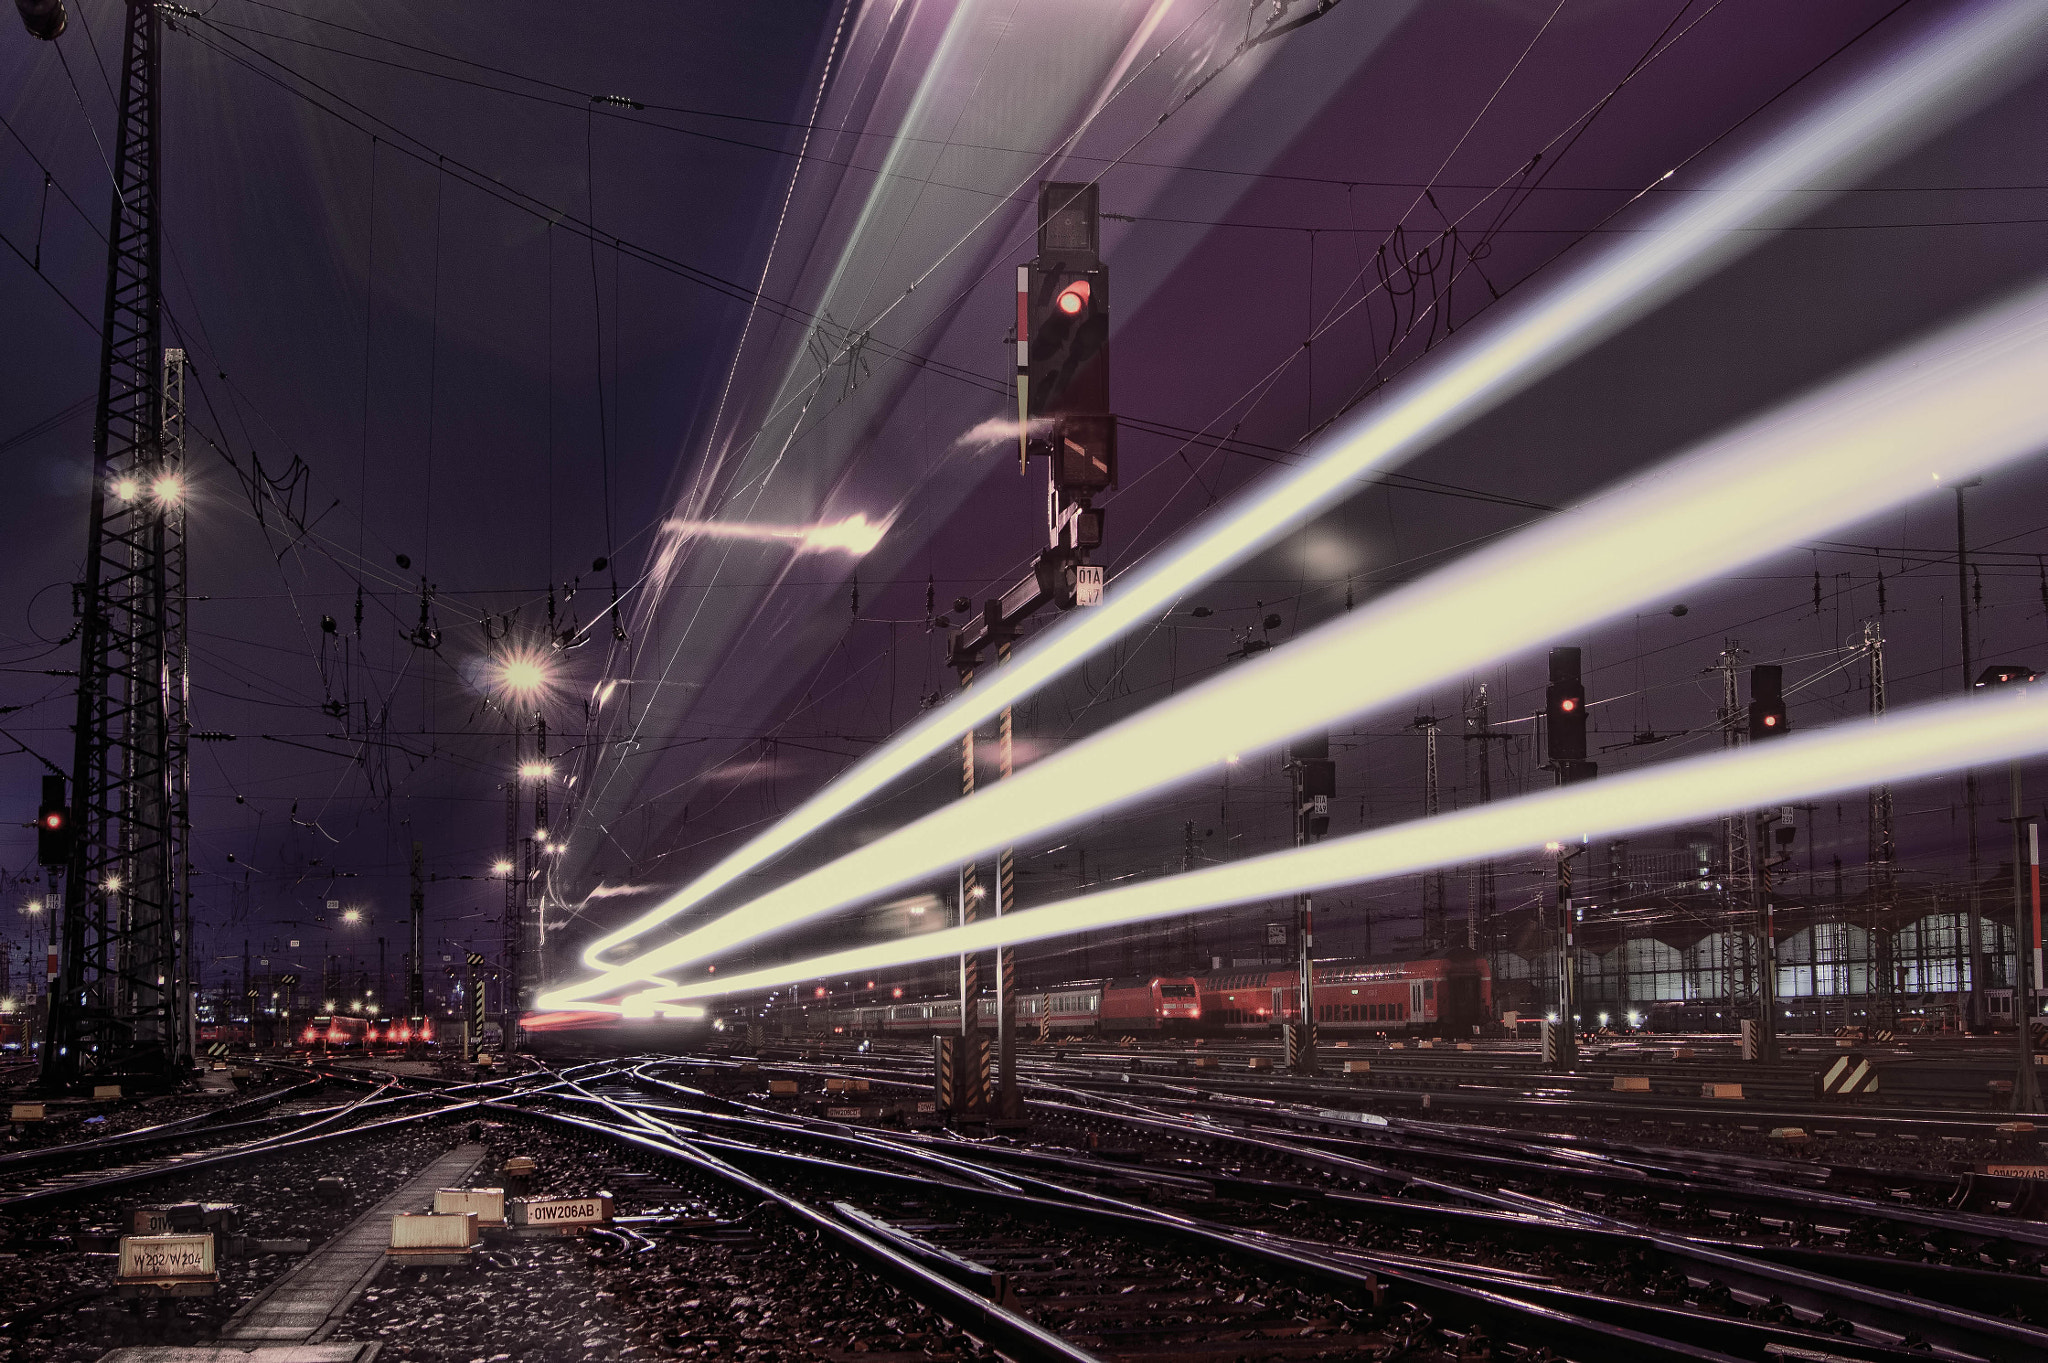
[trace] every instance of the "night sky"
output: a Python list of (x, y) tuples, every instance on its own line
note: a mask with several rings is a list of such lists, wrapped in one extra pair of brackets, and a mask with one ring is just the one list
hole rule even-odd
[[(243, 944), (282, 961), (401, 944), (410, 843), (425, 843), (435, 950), (498, 942), (511, 722), (489, 679), (508, 647), (550, 658), (551, 825), (569, 844), (553, 862), (546, 933), (553, 948), (684, 882), (956, 685), (934, 615), (1008, 587), (1043, 538), (1043, 483), (973, 428), (1010, 410), (1012, 281), (1029, 245), (1035, 180), (1100, 178), (1123, 467), (1100, 560), (1115, 574), (1312, 442), (1558, 265), (1597, 252), (1884, 55), (1976, 5), (1741, 0), (1348, 0), (1287, 36), (1245, 49), (1244, 5), (1057, 0), (789, 0), (776, 4), (331, 6), (220, 0), (164, 36), (165, 341), (191, 350), (195, 724), (216, 737), (195, 745), (194, 836), (206, 982), (239, 970)], [(1295, 633), (2032, 282), (2048, 242), (2048, 130), (2038, 74), (1848, 183), (1814, 187), (1791, 228), (1252, 561), (1018, 711), (1019, 761), (1084, 736), (1224, 667), (1248, 636), (1283, 648)], [(119, 6), (72, 0), (70, 32), (48, 45), (13, 28), (0, 43), (0, 350), (6, 478), (0, 732), (25, 749), (3, 764), (0, 929), (21, 972), (42, 888), (29, 832), (43, 756), (70, 767), (72, 591), (84, 550)], [(1976, 660), (2048, 664), (2047, 478), (2030, 462), (1968, 493), (1973, 576), (1960, 604), (1949, 492), (1579, 637), (1603, 772), (1712, 747), (1723, 639), (1785, 667), (1796, 727), (1864, 713), (1863, 623), (1883, 610), (1893, 706), (1960, 691), (1959, 604), (1969, 610)], [(1234, 772), (1023, 851), (1023, 900), (1269, 849), (1288, 836), (1280, 756), (1248, 753)], [(1496, 795), (1548, 785), (1529, 735), (1547, 674), (1534, 654), (1337, 731), (1336, 833), (1421, 813), (1421, 712), (1455, 717), (1481, 682), (1506, 733)], [(858, 515), (889, 530), (865, 559), (679, 534), (675, 520), (803, 524)], [(1964, 851), (1958, 780), (1898, 792), (1906, 873), (1953, 875)], [(1415, 935), (1414, 883), (1335, 896), (1324, 913), (1346, 949), (1398, 950)], [(957, 794), (957, 764), (943, 758), (824, 842), (841, 847)], [(1796, 866), (1864, 863), (1861, 799), (1808, 815)], [(1444, 804), (1476, 799), (1469, 745), (1446, 741)], [(1987, 862), (2004, 834), (1986, 811)]]

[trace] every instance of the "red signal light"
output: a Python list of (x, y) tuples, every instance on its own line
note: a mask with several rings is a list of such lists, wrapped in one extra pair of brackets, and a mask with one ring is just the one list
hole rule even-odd
[(1070, 284), (1060, 291), (1055, 300), (1055, 305), (1062, 314), (1069, 316), (1078, 316), (1086, 307), (1090, 298), (1090, 286), (1086, 280), (1079, 280)]
[(1778, 717), (1775, 715), (1765, 715), (1763, 718), (1763, 723), (1765, 727), (1776, 727), (1778, 723)]
[(1577, 702), (1575, 698), (1567, 697), (1560, 702), (1561, 710), (1567, 713), (1574, 712), (1577, 708)]
[(817, 987), (814, 991), (814, 997), (823, 998), (827, 995), (824, 987)]
[(892, 991), (892, 997), (900, 999), (903, 995), (903, 990), (900, 986), (894, 988)]

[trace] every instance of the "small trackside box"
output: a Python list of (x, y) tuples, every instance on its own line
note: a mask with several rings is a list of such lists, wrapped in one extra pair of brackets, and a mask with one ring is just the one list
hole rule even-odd
[(505, 1194), (502, 1188), (486, 1188), (446, 1189), (436, 1190), (432, 1212), (438, 1215), (458, 1215), (473, 1212), (481, 1226), (502, 1225), (505, 1219)]

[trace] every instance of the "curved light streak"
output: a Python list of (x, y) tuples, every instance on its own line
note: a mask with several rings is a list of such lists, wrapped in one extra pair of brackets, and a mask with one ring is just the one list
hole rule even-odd
[(734, 521), (700, 520), (670, 520), (663, 523), (663, 531), (684, 538), (718, 539), (791, 544), (798, 553), (840, 552), (860, 557), (874, 550), (888, 530), (890, 518), (870, 523), (864, 514), (857, 513), (836, 521), (824, 521), (799, 525), (781, 525)]
[(563, 997), (586, 997), (701, 960), (917, 883), (950, 866), (1123, 806), (1254, 751), (1391, 703), (1496, 659), (1619, 614), (1793, 544), (1868, 518), (1957, 478), (1971, 476), (2042, 447), (2048, 427), (2048, 284), (2030, 291), (1712, 440), (1703, 448), (1390, 594), (1045, 759), (966, 800), (942, 807), (568, 992)]
[(1964, 103), (1989, 98), (2029, 57), (2048, 25), (2048, 5), (2013, 0), (1980, 6), (1834, 97), (1652, 221), (1487, 323), (1464, 330), (1387, 399), (1334, 428), (1304, 463), (1277, 474), (1228, 511), (1199, 524), (1147, 563), (1118, 577), (1101, 605), (1066, 617), (977, 684), (932, 711), (663, 902), (585, 946), (582, 962), (596, 971), (614, 967), (607, 954), (708, 900), (887, 787), (973, 727), (1043, 687), (1090, 656), (1168, 610), (1184, 593), (1279, 539), (1295, 526), (1352, 493), (1357, 477), (1411, 456), (1479, 417), (1765, 239), (1765, 231), (1826, 196), (1791, 194), (1827, 177), (1846, 178), (1882, 159), (1896, 138), (1942, 121)]
[(814, 979), (881, 969), (1394, 878), (1440, 867), (1524, 853), (1550, 842), (1567, 844), (1679, 825), (1761, 805), (1793, 803), (1885, 783), (1894, 784), (2048, 752), (2048, 686), (2012, 686), (2011, 693), (1967, 696), (1633, 772), (1164, 878), (1119, 887), (976, 923), (637, 994), (648, 1005), (763, 990)]

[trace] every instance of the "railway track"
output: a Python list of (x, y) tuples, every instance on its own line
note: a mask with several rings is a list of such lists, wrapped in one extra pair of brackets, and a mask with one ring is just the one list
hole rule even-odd
[[(439, 1120), (555, 1132), (612, 1152), (590, 1162), (644, 1209), (597, 1239), (608, 1294), (626, 1296), (665, 1235), (746, 1255), (803, 1242), (840, 1257), (888, 1300), (908, 1299), (944, 1326), (898, 1356), (979, 1359), (977, 1340), (1016, 1360), (1219, 1358), (1610, 1359), (1777, 1362), (1800, 1357), (1879, 1363), (1937, 1355), (1986, 1360), (2048, 1355), (2048, 1302), (2041, 1271), (2048, 1227), (2022, 1218), (1947, 1211), (1910, 1198), (1864, 1196), (1838, 1167), (1543, 1137), (1223, 1095), (1031, 1081), (1032, 1140), (889, 1129), (791, 1114), (745, 1092), (712, 1093), (705, 1085), (765, 1088), (769, 1074), (825, 1079), (865, 1069), (878, 1087), (912, 1082), (861, 1056), (854, 1065), (785, 1063), (754, 1073), (677, 1057), (611, 1062), (406, 1094), (384, 1081), (344, 1102), (107, 1138), (64, 1167), (18, 1165), (0, 1209), (95, 1197), (191, 1170)], [(377, 1309), (428, 1288), (397, 1287)], [(772, 1208), (773, 1232), (744, 1208)], [(725, 1210), (703, 1210), (714, 1185)]]
[[(1245, 1128), (1079, 1106), (1062, 1113), (1037, 1104), (1035, 1115), (1089, 1129), (1071, 1134), (1121, 1133), (1125, 1143), (1105, 1158), (945, 1136), (882, 1135), (765, 1112), (720, 1113), (715, 1098), (689, 1117), (666, 1116), (699, 1128), (765, 1122), (749, 1139), (780, 1148), (755, 1160), (800, 1160), (799, 1140), (840, 1146), (839, 1161), (860, 1147), (861, 1166), (872, 1170), (875, 1141), (955, 1164), (982, 1166), (1061, 1201), (1110, 1205), (1126, 1215), (1187, 1218), (1290, 1244), (1295, 1252), (1371, 1268), (1391, 1284), (1418, 1272), (1538, 1306), (1589, 1311), (1610, 1328), (1627, 1325), (1692, 1341), (1716, 1339), (1736, 1357), (1782, 1357), (1784, 1348), (1825, 1347), (1836, 1357), (1898, 1357), (1927, 1345), (1965, 1357), (2013, 1357), (2048, 1348), (2048, 1333), (1996, 1316), (2015, 1310), (2048, 1319), (2039, 1288), (2040, 1223), (1926, 1214), (1868, 1199), (1836, 1196), (1818, 1216), (1798, 1198), (1831, 1175), (1785, 1162), (1774, 1170), (1737, 1160), (1707, 1171), (1706, 1191), (1741, 1203), (1731, 1214), (1703, 1206), (1698, 1185), (1666, 1177), (1654, 1190), (1670, 1211), (1705, 1224), (1664, 1225), (1598, 1199), (1555, 1200), (1442, 1165), (1466, 1133), (1412, 1128), (1355, 1158), (1304, 1132)], [(1638, 1168), (1565, 1170), (1642, 1185), (1659, 1173), (1660, 1158), (1638, 1158)], [(1167, 1150), (1132, 1149), (1131, 1133), (1145, 1121)], [(1289, 1209), (1284, 1221), (1315, 1232), (1306, 1238), (1274, 1224), (1274, 1207)], [(1439, 1167), (1423, 1175), (1399, 1157), (1419, 1154)], [(1940, 1261), (1998, 1255), (1996, 1268)], [(1917, 1282), (1918, 1302), (1896, 1296), (1904, 1282)], [(1413, 1252), (1450, 1245), (1463, 1259)], [(930, 1181), (943, 1175), (928, 1167), (902, 1177)], [(1759, 1173), (1797, 1181), (1761, 1187)], [(1505, 1245), (1516, 1245), (1519, 1262), (1502, 1262)], [(687, 1102), (689, 1085), (669, 1089)]]
[[(1578, 1087), (1543, 1071), (1505, 1072), (1480, 1060), (1449, 1067), (1403, 1059), (1393, 1062), (1398, 1068), (1312, 1079), (1243, 1068), (1244, 1060), (1271, 1055), (1247, 1050), (1230, 1068), (1196, 1070), (1179, 1061), (1144, 1053), (1103, 1053), (1096, 1064), (1081, 1063), (1087, 1056), (1021, 1054), (1018, 1073), (1065, 1087), (1098, 1087), (1123, 1092), (1186, 1093), (1192, 1091), (1249, 1098), (1323, 1104), (1368, 1102), (1394, 1110), (1515, 1114), (1538, 1113), (1589, 1121), (1613, 1119), (1683, 1125), (1726, 1125), (1733, 1121), (1761, 1129), (1789, 1125), (1907, 1137), (1930, 1142), (1993, 1138), (2012, 1115), (1987, 1108), (1977, 1112), (1856, 1102), (1822, 1108), (1815, 1103), (1807, 1077), (1804, 1089), (1787, 1082), (1777, 1097), (1757, 1097), (1753, 1070), (1727, 1066), (1728, 1081), (1747, 1078), (1743, 1100), (1701, 1099), (1672, 1092), (1616, 1093), (1609, 1088), (1615, 1070), (1584, 1077), (1593, 1087)], [(803, 1072), (834, 1063), (842, 1073), (928, 1090), (930, 1056), (886, 1051), (818, 1050), (818, 1060), (768, 1048), (758, 1063)], [(1688, 1071), (1683, 1082), (1695, 1090), (1722, 1073), (1712, 1070)], [(713, 1057), (708, 1063), (742, 1063)], [(1375, 1067), (1388, 1063), (1374, 1055)]]
[(1708, 1361), (1729, 1357), (1680, 1341), (1644, 1335), (1404, 1268), (1401, 1290), (1391, 1294), (1385, 1272), (1231, 1228), (1080, 1195), (1056, 1185), (973, 1174), (941, 1155), (868, 1143), (857, 1162), (794, 1150), (813, 1134), (802, 1128), (698, 1131), (678, 1108), (647, 1102), (638, 1084), (609, 1083), (579, 1095), (545, 1094), (529, 1115), (563, 1122), (725, 1172), (833, 1232), (857, 1256), (918, 1282), (942, 1315), (959, 1312), (963, 1290), (973, 1298), (961, 1323), (1016, 1358), (1387, 1357), (1490, 1358), (1498, 1340), (1520, 1357), (1603, 1357), (1595, 1350), (1621, 1343), (1637, 1358)]
[[(331, 1072), (317, 1072), (304, 1083), (214, 1113), (97, 1139), (0, 1156), (0, 1212), (17, 1211), (136, 1185), (373, 1126), (401, 1124), (413, 1118), (440, 1115), (457, 1106), (472, 1106), (478, 1095), (514, 1091), (531, 1080), (518, 1076), (424, 1093), (402, 1091), (399, 1083)], [(321, 1092), (336, 1083), (364, 1085), (367, 1091), (349, 1098)], [(277, 1109), (262, 1116), (244, 1115), (263, 1108)]]

